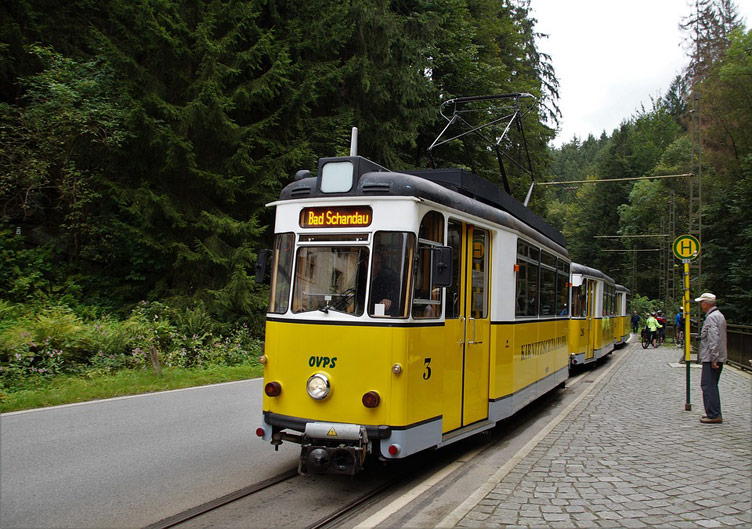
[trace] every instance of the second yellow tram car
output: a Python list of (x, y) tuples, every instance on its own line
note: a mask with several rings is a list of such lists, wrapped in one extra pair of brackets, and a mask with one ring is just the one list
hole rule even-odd
[(570, 368), (591, 363), (612, 352), (617, 341), (615, 337), (618, 332), (619, 320), (616, 316), (617, 294), (616, 285), (613, 279), (599, 270), (577, 263), (571, 263), (571, 293), (572, 315), (570, 321)]
[(271, 298), (266, 327), (263, 416), (258, 435), (276, 446), (285, 440), (301, 444), (300, 472), (354, 473), (360, 471), (368, 453), (385, 460), (399, 459), (429, 448), (443, 446), (490, 428), (541, 395), (566, 382), (569, 368), (569, 303), (570, 263), (562, 235), (497, 187), (464, 170), (448, 169), (395, 173), (357, 156), (321, 159), (316, 178), (304, 173), (283, 190), (276, 206), (275, 237), (271, 273)]
[(616, 323), (614, 327), (614, 334), (615, 344), (620, 346), (626, 343), (631, 331), (631, 317), (628, 311), (630, 304), (630, 291), (624, 285), (616, 284)]

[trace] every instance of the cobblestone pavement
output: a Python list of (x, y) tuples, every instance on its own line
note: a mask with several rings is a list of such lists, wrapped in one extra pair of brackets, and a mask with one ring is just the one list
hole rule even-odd
[(592, 390), (499, 481), (486, 484), (487, 493), (455, 524), (459, 527), (632, 528), (637, 527), (681, 528), (752, 527), (752, 375), (725, 367), (719, 380), (724, 424), (701, 424), (698, 419), (704, 414), (700, 385), (700, 368), (691, 368), (691, 411), (684, 411), (686, 367), (670, 367), (680, 355), (673, 346), (644, 350), (636, 343), (614, 352), (610, 362), (613, 367)]

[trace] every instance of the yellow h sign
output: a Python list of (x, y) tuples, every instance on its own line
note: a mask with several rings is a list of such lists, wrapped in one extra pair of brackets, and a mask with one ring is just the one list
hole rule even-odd
[(691, 235), (681, 235), (674, 240), (673, 245), (673, 253), (677, 259), (686, 260), (693, 260), (700, 254), (700, 244), (697, 238)]

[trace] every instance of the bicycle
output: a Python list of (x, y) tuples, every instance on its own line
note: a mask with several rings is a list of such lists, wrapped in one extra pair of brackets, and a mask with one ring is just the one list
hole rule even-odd
[(677, 346), (679, 347), (683, 347), (684, 345), (684, 330), (680, 328), (680, 329), (677, 330), (676, 335), (675, 341)]
[(647, 349), (651, 344), (655, 348), (659, 348), (659, 340), (656, 332), (655, 336), (649, 329), (646, 328), (642, 330), (641, 343), (643, 349)]
[(641, 332), (641, 344), (643, 349), (647, 349), (650, 344), (650, 332), (647, 328), (643, 328)]

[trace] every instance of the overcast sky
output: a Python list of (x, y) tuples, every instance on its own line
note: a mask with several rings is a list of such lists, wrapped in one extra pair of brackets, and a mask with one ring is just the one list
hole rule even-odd
[[(539, 51), (550, 54), (560, 85), (560, 98), (558, 104), (563, 116), (560, 120), (559, 133), (554, 141), (556, 147), (572, 139), (574, 135), (583, 140), (590, 134), (598, 136), (605, 130), (608, 135), (624, 121), (636, 113), (642, 104), (649, 110), (652, 99), (664, 94), (675, 76), (681, 72), (688, 62), (683, 45), (684, 34), (678, 28), (679, 22), (693, 11), (687, 0), (531, 0), (532, 17), (538, 19), (536, 31), (550, 36), (538, 42)], [(736, 2), (740, 14), (748, 28), (752, 17), (752, 1)]]

